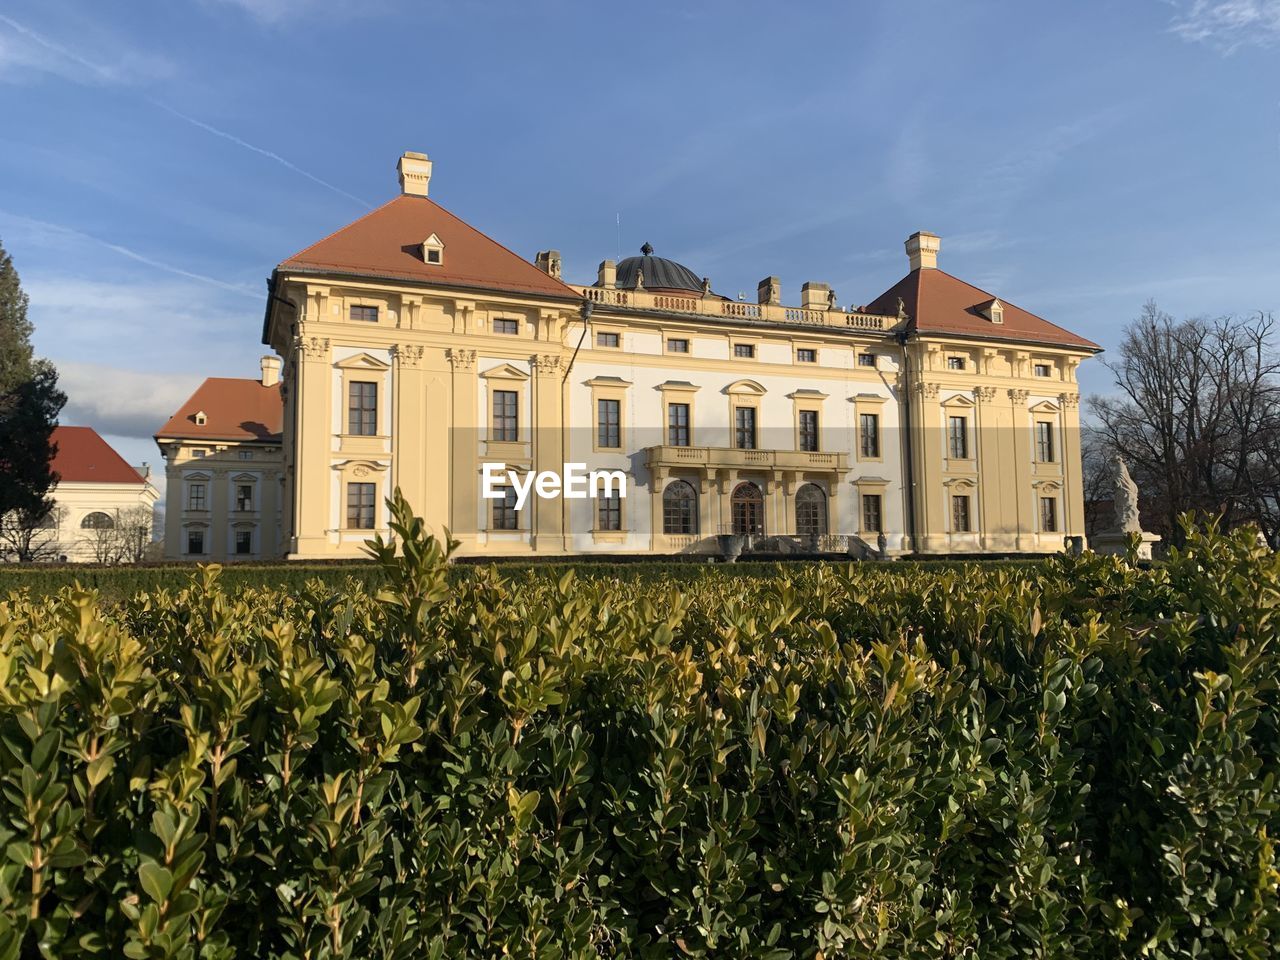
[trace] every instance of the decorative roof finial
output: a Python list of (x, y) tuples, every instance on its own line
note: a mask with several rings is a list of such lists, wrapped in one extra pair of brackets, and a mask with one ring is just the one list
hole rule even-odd
[(651, 256), (655, 250), (649, 242), (645, 242), (641, 248), (642, 255), (647, 256)]

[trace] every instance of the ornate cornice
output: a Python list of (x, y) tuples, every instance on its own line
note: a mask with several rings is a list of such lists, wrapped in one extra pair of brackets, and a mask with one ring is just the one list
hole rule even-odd
[(446, 350), (447, 358), (455, 370), (471, 370), (475, 368), (477, 352), (473, 349), (450, 348)]

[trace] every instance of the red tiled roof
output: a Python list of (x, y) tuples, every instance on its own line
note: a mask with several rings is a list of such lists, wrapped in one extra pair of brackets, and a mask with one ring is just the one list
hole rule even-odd
[(52, 463), (52, 468), (58, 475), (61, 482), (82, 482), (115, 483), (142, 485), (147, 481), (119, 455), (93, 428), (78, 426), (57, 426), (50, 437), (57, 448)]
[[(283, 403), (279, 385), (264, 387), (258, 380), (237, 378), (208, 378), (155, 435), (156, 439), (196, 439), (277, 442), (281, 440), (283, 421)], [(202, 410), (207, 417), (203, 425), (196, 423), (196, 414)]]
[[(429, 198), (402, 194), (377, 209), (282, 262), (277, 269), (376, 277), (481, 289), (546, 295), (557, 298), (581, 299), (578, 293), (442, 208)], [(434, 233), (445, 247), (441, 265), (426, 264), (422, 256), (422, 243)]]
[(996, 299), (993, 295), (936, 268), (926, 268), (913, 271), (865, 307), (866, 313), (897, 314), (899, 297), (903, 302), (903, 308), (911, 320), (911, 331), (926, 334), (935, 333), (1029, 342), (1092, 351), (1102, 350), (1100, 346), (1003, 300), (1003, 324), (994, 324), (978, 309)]

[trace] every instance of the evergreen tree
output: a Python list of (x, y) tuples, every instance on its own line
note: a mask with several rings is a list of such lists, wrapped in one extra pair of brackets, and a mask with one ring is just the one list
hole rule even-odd
[[(55, 451), (50, 437), (67, 397), (58, 389), (56, 369), (47, 361), (34, 358), (31, 342), (32, 325), (27, 317), (28, 301), (9, 255), (0, 246), (0, 515), (8, 525), (39, 527), (54, 507), (49, 493), (58, 480), (50, 465)], [(19, 550), (17, 560), (31, 560)]]

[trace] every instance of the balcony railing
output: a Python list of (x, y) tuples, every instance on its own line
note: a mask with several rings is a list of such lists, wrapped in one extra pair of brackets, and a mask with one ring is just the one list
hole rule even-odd
[(638, 310), (684, 313), (750, 321), (847, 328), (870, 331), (890, 330), (899, 320), (896, 316), (871, 314), (853, 311), (818, 309), (722, 300), (715, 297), (684, 296), (587, 286), (577, 288), (586, 300), (606, 306), (614, 306)]
[(649, 466), (684, 467), (699, 467), (707, 469), (809, 470), (842, 471), (849, 470), (849, 455), (844, 452), (824, 452), (769, 449), (747, 449), (695, 446), (656, 445), (646, 448), (646, 460)]

